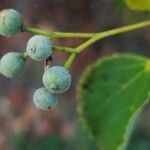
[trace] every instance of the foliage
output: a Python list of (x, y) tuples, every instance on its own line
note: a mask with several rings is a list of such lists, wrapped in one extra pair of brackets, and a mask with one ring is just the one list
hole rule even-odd
[(101, 59), (89, 67), (84, 74), (81, 80), (79, 93), (80, 95), (80, 114), (86, 124), (99, 145), (105, 150), (112, 150), (121, 149), (123, 144), (126, 143), (130, 133), (132, 125), (133, 117), (137, 112), (141, 110), (142, 106), (147, 102), (148, 98), (148, 94), (150, 89), (149, 84), (150, 86), (150, 63), (148, 59), (137, 55), (125, 54), (121, 54), (119, 55), (115, 55)]
[(150, 0), (124, 0), (128, 7), (134, 10), (143, 11), (150, 11)]

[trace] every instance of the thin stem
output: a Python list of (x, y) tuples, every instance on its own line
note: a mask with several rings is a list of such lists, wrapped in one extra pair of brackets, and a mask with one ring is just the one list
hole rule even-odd
[[(74, 50), (78, 53), (84, 50), (84, 49), (92, 44), (97, 41), (106, 37), (107, 37), (115, 35), (126, 32), (133, 30), (135, 30), (143, 27), (150, 26), (150, 21), (143, 21), (145, 22), (137, 23), (132, 25), (128, 25), (123, 27), (118, 28), (106, 31), (95, 34), (96, 35), (90, 38), (90, 39), (86, 41), (82, 44), (78, 46), (78, 47)], [(76, 56), (76, 54), (71, 54), (67, 61), (66, 60), (65, 66), (66, 68), (70, 68), (70, 67), (72, 64)]]
[(150, 26), (150, 21), (144, 21), (144, 22), (132, 24), (133, 25), (129, 25), (122, 27), (106, 31), (95, 34), (95, 36), (94, 36), (82, 44), (76, 48), (76, 50), (78, 53), (82, 51), (87, 47), (99, 40), (107, 37), (115, 35), (126, 32), (130, 32), (129, 31), (138, 29), (148, 26)]
[(96, 40), (94, 37), (92, 38), (91, 38), (83, 43), (83, 44), (80, 45), (75, 49), (77, 53), (78, 53), (83, 50), (87, 47), (94, 43)]
[(74, 54), (72, 53), (67, 60), (64, 66), (65, 68), (69, 70), (72, 64), (75, 59), (77, 54)]
[(28, 57), (28, 52), (26, 50), (23, 54), (22, 52), (22, 56), (24, 59), (25, 61)]
[(148, 26), (150, 26), (150, 21), (145, 21), (143, 22), (137, 23), (130, 25), (125, 26), (114, 29), (112, 29), (110, 30), (97, 33), (97, 37), (99, 38), (103, 38), (108, 37), (114, 35), (121, 34), (119, 33), (129, 32), (129, 31), (138, 29)]
[(74, 33), (60, 32), (50, 32), (44, 31), (40, 29), (30, 28), (32, 27), (26, 27), (25, 29), (24, 27), (24, 32), (28, 32), (34, 34), (38, 34), (50, 37), (51, 38), (89, 38), (95, 35), (93, 34), (95, 33)]
[(56, 51), (64, 52), (65, 51), (71, 53), (77, 53), (74, 48), (67, 47), (53, 46), (53, 50)]

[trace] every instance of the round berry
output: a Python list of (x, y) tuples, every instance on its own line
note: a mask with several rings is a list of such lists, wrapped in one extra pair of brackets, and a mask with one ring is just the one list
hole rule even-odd
[(23, 20), (21, 15), (20, 14), (20, 13), (13, 9), (6, 9), (0, 12), (0, 34), (6, 36), (10, 36), (18, 33), (22, 31), (23, 27)]
[(56, 106), (58, 99), (59, 98), (55, 95), (49, 92), (46, 88), (42, 87), (42, 88), (37, 89), (34, 94), (33, 97), (34, 104), (35, 104), (37, 108), (43, 110), (47, 110), (55, 106)]
[(49, 57), (52, 52), (52, 47), (51, 43), (47, 37), (40, 35), (36, 35), (34, 36), (28, 41), (27, 46), (27, 50), (29, 57), (37, 61), (45, 60), (45, 59)]
[(22, 54), (15, 52), (12, 52), (8, 53), (1, 58), (0, 65), (0, 70), (3, 75), (7, 77), (11, 78), (19, 76), (22, 72), (24, 68), (25, 63), (25, 59), (22, 56)]
[(71, 82), (71, 76), (68, 70), (61, 66), (53, 66), (55, 67), (50, 67), (45, 70), (43, 77), (43, 82), (46, 88), (52, 93), (62, 93), (66, 91), (70, 88)]

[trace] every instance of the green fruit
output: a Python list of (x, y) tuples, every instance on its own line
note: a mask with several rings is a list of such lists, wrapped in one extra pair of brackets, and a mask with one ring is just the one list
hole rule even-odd
[(34, 94), (33, 97), (34, 104), (35, 104), (37, 108), (43, 110), (47, 110), (54, 107), (55, 106), (56, 106), (58, 98), (57, 97), (57, 96), (49, 92), (46, 88), (42, 87), (42, 88), (37, 89)]
[(0, 35), (9, 36), (16, 34), (22, 31), (23, 27), (23, 20), (21, 15), (20, 14), (20, 13), (13, 9), (6, 9), (0, 12)]
[(52, 93), (63, 93), (69, 89), (71, 84), (71, 76), (68, 70), (61, 66), (55, 66), (53, 67), (47, 68), (44, 73), (43, 78), (43, 82), (46, 88)]
[(24, 57), (23, 59), (22, 54), (15, 52), (11, 52), (9, 53), (8, 53), (1, 58), (0, 65), (0, 70), (1, 74), (2, 74), (7, 77), (11, 78), (19, 76), (22, 72), (24, 68), (25, 62)]
[(48, 58), (52, 52), (52, 47), (51, 43), (47, 37), (40, 35), (36, 35), (34, 36), (28, 41), (27, 46), (27, 50), (29, 57), (37, 61), (39, 61), (44, 60)]

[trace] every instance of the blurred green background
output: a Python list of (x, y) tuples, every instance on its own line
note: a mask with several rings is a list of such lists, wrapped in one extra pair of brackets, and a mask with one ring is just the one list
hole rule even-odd
[[(8, 79), (1, 75), (0, 76), (0, 150), (71, 150), (97, 150), (95, 143), (80, 121), (77, 111), (78, 101), (76, 94), (77, 92), (78, 82), (80, 77), (87, 66), (98, 58), (107, 55), (117, 52), (132, 52), (144, 55), (149, 57), (150, 53), (150, 34), (149, 29), (145, 28), (140, 30), (127, 33), (113, 37), (110, 37), (96, 43), (80, 54), (74, 63), (71, 70), (73, 81), (71, 89), (66, 93), (60, 96), (58, 107), (47, 112), (42, 112), (36, 109), (33, 103), (32, 98), (33, 92), (38, 88), (42, 86), (43, 63), (37, 63), (31, 60), (28, 61), (23, 75), (19, 78), (15, 79)], [(25, 25), (27, 26), (40, 28), (49, 31), (82, 32), (96, 32), (105, 30), (148, 19), (150, 14), (146, 12), (135, 12), (128, 9), (122, 0), (19, 0), (0, 0), (0, 9), (13, 8), (19, 11), (23, 16)], [(148, 103), (139, 118), (137, 126), (136, 126), (129, 143), (128, 150), (150, 150), (150, 106)], [(23, 33), (9, 38), (0, 36), (0, 56), (1, 56), (10, 51), (16, 51), (23, 52), (26, 47), (26, 43), (31, 36), (30, 34)], [(52, 42), (56, 45), (76, 47), (84, 40), (74, 39), (57, 39)], [(63, 65), (69, 54), (56, 52), (53, 55), (53, 64)]]

